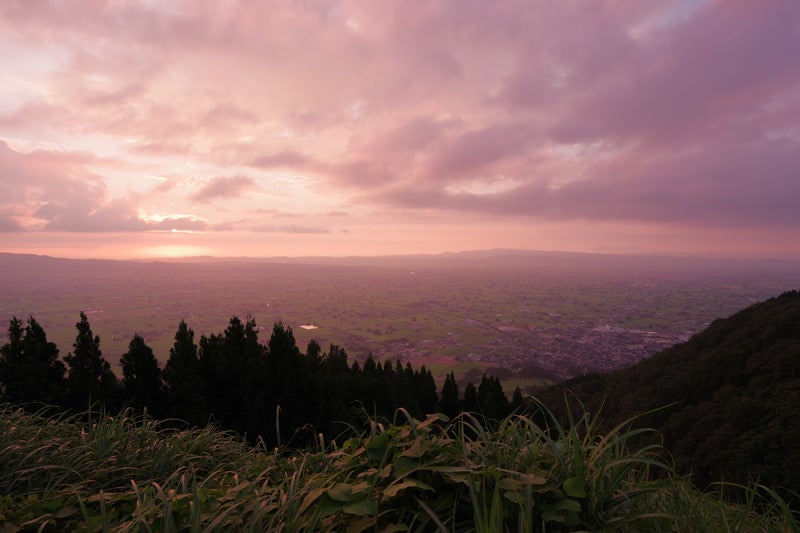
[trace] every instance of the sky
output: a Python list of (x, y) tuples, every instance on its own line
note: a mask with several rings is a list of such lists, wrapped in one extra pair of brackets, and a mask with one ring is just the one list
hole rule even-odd
[(4, 0), (0, 12), (0, 252), (33, 253), (63, 257), (148, 258), (194, 255), (239, 256), (324, 256), (432, 253), (501, 248), (613, 253), (800, 258), (800, 2), (793, 0), (610, 0), (606, 1), (454, 0), (278, 0), (72, 1)]

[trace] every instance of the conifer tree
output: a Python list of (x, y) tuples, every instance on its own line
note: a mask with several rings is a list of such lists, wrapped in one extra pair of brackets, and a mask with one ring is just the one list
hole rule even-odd
[(72, 408), (83, 409), (95, 403), (109, 405), (114, 399), (117, 386), (116, 379), (107, 361), (103, 358), (100, 346), (100, 337), (93, 334), (85, 312), (80, 312), (80, 320), (76, 325), (78, 332), (73, 347), (73, 351), (64, 358), (68, 366), (67, 389), (67, 402)]
[[(224, 410), (224, 405), (230, 394), (230, 388), (228, 376), (229, 367), (224, 348), (224, 337), (220, 334), (213, 334), (209, 336), (201, 335), (198, 345), (198, 355), (202, 380), (202, 385), (201, 389), (205, 406), (209, 415), (213, 415), (216, 420), (220, 420), (220, 412)], [(170, 385), (175, 381), (171, 379)]]
[[(267, 400), (268, 376), (265, 349), (258, 341), (258, 328), (254, 319), (249, 316), (244, 325), (237, 317), (233, 317), (225, 334), (225, 347), (231, 368), (230, 382), (235, 389), (231, 391), (233, 410), (231, 414), (232, 428), (250, 436), (263, 435), (270, 420), (271, 409)], [(295, 347), (295, 354), (299, 358), (299, 350)]]
[(187, 325), (185, 321), (181, 320), (174, 338), (174, 343), (170, 351), (170, 355), (163, 371), (163, 379), (166, 385), (170, 416), (183, 420), (192, 425), (200, 425), (206, 422), (208, 414), (203, 394), (203, 382), (197, 346), (194, 341), (194, 331)]
[[(268, 433), (277, 437), (276, 431), (279, 425), (282, 433), (281, 438), (292, 435), (295, 430), (303, 426), (309, 419), (309, 414), (317, 407), (315, 399), (311, 397), (311, 385), (305, 361), (301, 356), (291, 327), (279, 322), (275, 322), (268, 344), (266, 382), (269, 388), (267, 395), (270, 408)], [(279, 419), (274, 418), (278, 415), (277, 406), (280, 406)], [(259, 388), (264, 389), (263, 383)]]
[(519, 412), (524, 406), (524, 398), (520, 387), (518, 385), (513, 392), (511, 406), (511, 410), (515, 412)]
[(33, 317), (29, 318), (23, 332), (21, 321), (14, 317), (9, 324), (9, 342), (0, 348), (0, 383), (6, 399), (13, 402), (41, 402), (53, 404), (61, 400), (63, 392), (65, 367), (58, 357), (59, 350), (54, 343), (48, 342), (43, 328)]
[(472, 383), (468, 383), (465, 389), (464, 396), (463, 406), (463, 410), (468, 412), (477, 413), (480, 409), (478, 401), (478, 391), (476, 386)]
[(10, 401), (18, 401), (15, 397), (19, 394), (16, 385), (19, 381), (20, 367), (22, 363), (23, 353), (23, 332), (22, 321), (18, 319), (14, 316), (9, 323), (8, 334), (8, 342), (0, 348), (0, 381), (4, 397)]
[(343, 348), (331, 343), (328, 352), (323, 355), (323, 365), (327, 373), (332, 374), (341, 374), (351, 372), (347, 362), (347, 353)]
[(322, 349), (320, 345), (316, 340), (312, 339), (308, 343), (305, 356), (310, 371), (316, 372), (322, 366)]
[(129, 349), (121, 358), (123, 377), (122, 385), (126, 394), (126, 399), (132, 407), (141, 410), (145, 409), (156, 417), (161, 416), (163, 407), (164, 387), (160, 369), (152, 350), (140, 335), (135, 334), (129, 345)]
[[(266, 393), (269, 388), (264, 347), (258, 342), (256, 322), (250, 317), (245, 324), (238, 317), (234, 316), (223, 334), (200, 337), (199, 356), (204, 385), (205, 397), (210, 414), (224, 426), (252, 437), (263, 435), (270, 423), (269, 412), (273, 409), (269, 404)], [(284, 386), (291, 387), (290, 381)]]
[(458, 415), (460, 406), (459, 404), (458, 391), (458, 386), (452, 371), (446, 377), (441, 390), (440, 408), (443, 413), (449, 417), (453, 418)]
[(438, 410), (439, 398), (436, 388), (435, 381), (431, 372), (423, 364), (419, 371), (415, 373), (414, 390), (421, 415), (425, 415), (433, 413)]
[(478, 388), (478, 401), (482, 414), (490, 419), (499, 420), (503, 418), (509, 414), (510, 410), (509, 402), (503, 391), (502, 386), (498, 378), (491, 376), (484, 375)]

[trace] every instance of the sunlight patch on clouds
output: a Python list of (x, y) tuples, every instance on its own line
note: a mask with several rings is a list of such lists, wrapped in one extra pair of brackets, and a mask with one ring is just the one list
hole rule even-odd
[(497, 194), (513, 190), (524, 182), (503, 176), (492, 178), (478, 178), (464, 182), (449, 185), (445, 189), (448, 194), (467, 194), (483, 196)]
[(207, 255), (211, 255), (215, 252), (214, 248), (204, 246), (188, 245), (164, 245), (160, 246), (144, 247), (139, 250), (142, 255), (146, 257), (167, 257), (171, 258)]
[(191, 214), (175, 213), (165, 214), (167, 213), (148, 213), (140, 209), (137, 215), (140, 220), (149, 223), (161, 223), (167, 221), (181, 221), (202, 222), (206, 222), (201, 218)]
[(707, 4), (709, 0), (680, 0), (676, 2), (667, 2), (663, 3), (660, 10), (656, 11), (654, 15), (649, 17), (628, 29), (627, 35), (634, 41), (639, 42), (646, 42), (651, 38), (653, 34), (670, 26), (679, 24), (690, 18), (693, 12)]
[(771, 141), (775, 141), (782, 140), (800, 144), (800, 127), (790, 127), (782, 129), (769, 131), (764, 133), (765, 138)]
[(28, 154), (37, 150), (50, 151), (62, 151), (62, 148), (59, 144), (35, 139), (26, 139), (15, 137), (4, 136), (2, 139), (10, 149), (21, 154)]

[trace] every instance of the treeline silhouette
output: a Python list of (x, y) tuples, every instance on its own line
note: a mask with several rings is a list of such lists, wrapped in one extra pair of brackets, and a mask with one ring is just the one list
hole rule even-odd
[(401, 406), (416, 418), (439, 410), (453, 417), (463, 410), (482, 413), (489, 419), (501, 419), (523, 403), (519, 388), (510, 404), (498, 379), (484, 374), (479, 385), (468, 383), (461, 397), (453, 372), (446, 377), (440, 398), (433, 375), (424, 365), (415, 370), (410, 363), (376, 361), (371, 355), (361, 365), (356, 361), (350, 363), (344, 349), (332, 343), (326, 352), (316, 341), (310, 341), (304, 353), (297, 347), (291, 327), (275, 322), (267, 345), (260, 343), (255, 319), (232, 317), (224, 332), (203, 336), (196, 343), (194, 331), (181, 320), (168, 359), (162, 371), (151, 347), (136, 333), (121, 359), (122, 379), (117, 378), (102, 354), (99, 337), (93, 334), (87, 316), (81, 312), (72, 351), (60, 360), (57, 345), (48, 341), (43, 327), (31, 316), (26, 323), (15, 317), (10, 320), (7, 343), (0, 347), (0, 392), (4, 401), (24, 405), (49, 404), (78, 412), (98, 406), (112, 412), (129, 406), (158, 418), (180, 420), (197, 427), (211, 422), (222, 428), (233, 430), (252, 440), (260, 438), (269, 446), (287, 445), (304, 446), (321, 434), (330, 440), (350, 427), (358, 427), (369, 418), (391, 419)]

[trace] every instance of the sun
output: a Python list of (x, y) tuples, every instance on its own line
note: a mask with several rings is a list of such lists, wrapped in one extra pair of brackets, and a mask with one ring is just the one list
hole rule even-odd
[(183, 245), (162, 245), (143, 248), (141, 250), (142, 255), (155, 258), (174, 258), (213, 255), (214, 249), (205, 246)]

